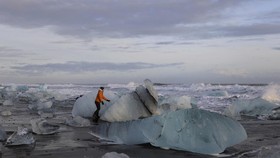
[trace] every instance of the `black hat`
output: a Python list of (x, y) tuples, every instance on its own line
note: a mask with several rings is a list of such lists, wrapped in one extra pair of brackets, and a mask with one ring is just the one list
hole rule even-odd
[(103, 90), (104, 88), (105, 87), (101, 87), (99, 88)]

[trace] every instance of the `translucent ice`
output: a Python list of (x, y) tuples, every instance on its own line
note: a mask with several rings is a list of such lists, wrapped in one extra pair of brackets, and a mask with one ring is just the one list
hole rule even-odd
[(32, 131), (37, 134), (53, 134), (57, 132), (58, 132), (59, 126), (54, 124), (48, 123), (45, 119), (39, 118), (41, 119), (35, 119), (30, 121), (32, 127)]
[(10, 146), (21, 145), (27, 145), (32, 144), (36, 141), (35, 140), (33, 137), (32, 133), (28, 132), (28, 129), (23, 127), (18, 127), (18, 130), (15, 132), (7, 139), (6, 144), (6, 145)]
[(135, 144), (150, 143), (155, 146), (164, 148), (168, 148), (188, 151), (205, 154), (214, 154), (223, 152), (228, 147), (239, 143), (247, 138), (246, 132), (240, 123), (228, 117), (221, 115), (220, 114), (198, 109), (186, 109), (172, 112), (139, 120), (125, 122), (105, 123), (92, 127), (92, 134), (101, 138), (113, 141), (117, 143), (130, 144)]

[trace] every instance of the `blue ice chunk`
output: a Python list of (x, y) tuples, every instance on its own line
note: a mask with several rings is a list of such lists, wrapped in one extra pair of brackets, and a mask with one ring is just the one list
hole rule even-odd
[(105, 123), (92, 127), (92, 134), (98, 137), (122, 144), (138, 144), (149, 143), (157, 147), (188, 151), (205, 154), (214, 154), (223, 152), (228, 147), (239, 143), (247, 138), (246, 131), (240, 123), (230, 118), (220, 114), (198, 109), (183, 109), (185, 110), (180, 110), (139, 120), (133, 121), (109, 123)]

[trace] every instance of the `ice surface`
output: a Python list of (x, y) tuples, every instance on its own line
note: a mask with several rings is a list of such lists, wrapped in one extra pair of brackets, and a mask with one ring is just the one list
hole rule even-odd
[(3, 127), (0, 125), (0, 141), (3, 141), (7, 139), (7, 136), (5, 131)]
[(23, 127), (19, 126), (17, 131), (15, 132), (7, 139), (6, 144), (8, 146), (25, 145), (33, 144), (35, 142), (35, 138), (34, 140), (32, 133), (28, 132), (28, 129)]
[(44, 118), (40, 118), (38, 119), (34, 119), (30, 121), (32, 127), (32, 131), (37, 134), (53, 134), (58, 132), (59, 126), (54, 124), (48, 123), (47, 120), (43, 119)]
[(105, 120), (110, 122), (121, 121), (125, 121), (138, 119), (138, 118), (151, 116), (151, 114), (148, 109), (141, 101), (139, 97), (136, 93), (137, 92), (132, 92), (125, 95), (124, 95), (119, 99), (111, 106), (105, 111), (103, 115), (101, 115), (100, 119)]
[(255, 99), (239, 100), (234, 103), (234, 104), (229, 106), (225, 109), (224, 113), (228, 116), (239, 119), (240, 117), (240, 115), (255, 116), (256, 117), (260, 115), (267, 115), (272, 114), (272, 110), (275, 108), (279, 107), (279, 106), (275, 104), (265, 100), (261, 98), (257, 98)]
[(245, 130), (240, 123), (228, 117), (207, 111), (198, 109), (186, 109), (184, 110), (180, 110), (135, 121), (108, 123), (101, 124), (92, 128), (92, 134), (101, 138), (125, 144), (135, 144), (150, 143), (155, 146), (164, 148), (168, 148), (188, 151), (205, 154), (210, 154), (221, 153), (228, 147), (239, 143), (247, 138), (247, 135)]
[(129, 156), (123, 153), (111, 152), (107, 153), (106, 154), (101, 157), (103, 158), (129, 158)]

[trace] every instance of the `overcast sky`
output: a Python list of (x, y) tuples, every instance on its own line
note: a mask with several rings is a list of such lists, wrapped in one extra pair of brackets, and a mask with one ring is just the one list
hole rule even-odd
[(117, 83), (140, 82), (149, 77), (153, 82), (174, 83), (268, 83), (273, 82), (280, 83), (280, 0), (274, 0), (0, 0), (0, 83)]

